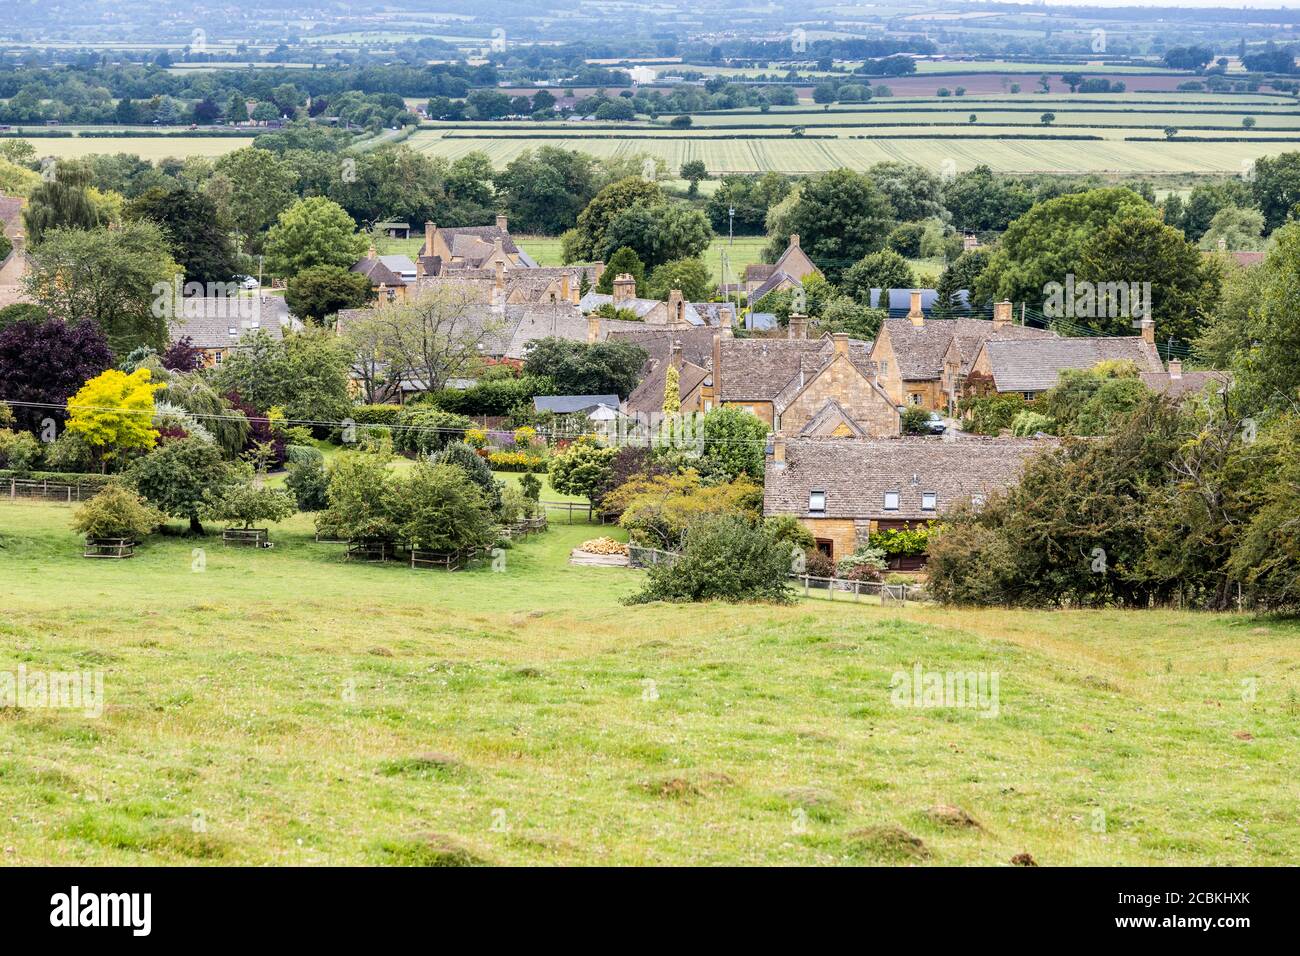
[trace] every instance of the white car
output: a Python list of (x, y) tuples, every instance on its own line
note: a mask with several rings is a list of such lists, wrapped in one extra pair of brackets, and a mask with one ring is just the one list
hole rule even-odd
[(259, 288), (260, 284), (259, 280), (255, 277), (245, 275), (245, 276), (236, 277), (236, 280), (239, 284), (241, 288), (248, 290)]

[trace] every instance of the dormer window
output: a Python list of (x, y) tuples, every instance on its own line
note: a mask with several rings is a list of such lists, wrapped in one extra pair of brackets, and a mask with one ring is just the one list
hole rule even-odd
[(937, 506), (937, 492), (922, 492), (922, 511), (935, 511)]
[(900, 504), (900, 492), (896, 491), (888, 491), (884, 493), (884, 510), (889, 511), (895, 511), (899, 510)]
[(822, 490), (814, 490), (809, 492), (809, 499), (808, 510), (812, 513), (824, 513), (826, 505), (826, 492)]

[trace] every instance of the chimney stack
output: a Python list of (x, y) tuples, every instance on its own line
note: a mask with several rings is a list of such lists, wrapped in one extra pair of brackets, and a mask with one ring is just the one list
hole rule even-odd
[(922, 294), (920, 290), (912, 290), (910, 294), (910, 309), (907, 317), (914, 326), (920, 327), (924, 326), (925, 319), (922, 307)]
[(847, 333), (839, 332), (832, 334), (833, 341), (834, 353), (838, 356), (848, 356), (849, 352), (849, 337)]
[(713, 335), (711, 373), (713, 392), (713, 402), (715, 409), (723, 406), (721, 394), (722, 363), (721, 359), (722, 349), (721, 345), (724, 335), (721, 331)]
[(1218, 252), (1227, 252), (1227, 247), (1226, 238), (1221, 236), (1217, 242)]
[(806, 338), (807, 326), (807, 316), (802, 314), (793, 313), (789, 315), (788, 326), (788, 337), (791, 339), (801, 339)]
[(500, 259), (496, 259), (494, 263), (495, 271), (494, 285), (497, 290), (503, 289), (504, 283), (504, 262)]
[(727, 338), (733, 337), (733, 330), (734, 316), (731, 304), (723, 304), (719, 310), (719, 333), (722, 337)]
[(799, 234), (791, 234), (789, 241), (789, 246), (793, 248), (800, 248), (800, 238)]
[(773, 461), (785, 463), (786, 458), (786, 440), (781, 434), (774, 434), (773, 438), (772, 451)]
[(601, 329), (601, 317), (593, 313), (587, 315), (587, 344), (594, 344), (599, 342)]
[(686, 325), (684, 307), (684, 301), (682, 293), (678, 288), (670, 290), (667, 302), (669, 323), (673, 325)]
[(434, 255), (434, 234), (436, 230), (436, 225), (431, 221), (426, 221), (425, 226), (425, 242), (422, 254), (426, 256), (430, 256)]
[(1155, 323), (1153, 319), (1148, 316), (1144, 316), (1139, 322), (1140, 332), (1143, 341), (1154, 346), (1155, 342)]
[(670, 358), (670, 365), (680, 371), (682, 364), (682, 344), (680, 340), (675, 339), (671, 347)]
[(502, 233), (508, 233), (508, 220), (506, 214), (498, 214), (496, 217), (496, 228)]
[(1167, 364), (1167, 370), (1171, 380), (1177, 380), (1182, 378), (1182, 360), (1171, 357)]
[(1004, 300), (999, 302), (995, 303), (994, 307), (992, 323), (992, 327), (995, 333), (1012, 324), (1012, 306), (1009, 300)]
[(570, 285), (570, 274), (566, 271), (561, 274), (561, 298), (565, 301), (573, 301)]
[(621, 273), (615, 277), (612, 284), (613, 292), (613, 303), (617, 305), (636, 297), (636, 283), (634, 277), (627, 273)]

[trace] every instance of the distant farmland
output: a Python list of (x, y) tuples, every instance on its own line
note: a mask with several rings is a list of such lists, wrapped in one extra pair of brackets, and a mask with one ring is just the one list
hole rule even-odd
[[(959, 171), (983, 163), (1004, 172), (1237, 173), (1261, 157), (1300, 147), (1300, 111), (1291, 99), (1276, 96), (1147, 92), (1092, 96), (1082, 94), (903, 98), (886, 98), (859, 105), (836, 104), (830, 110), (812, 105), (696, 115), (689, 130), (672, 130), (662, 124), (544, 123), (513, 122), (429, 125), (408, 140), (414, 148), (453, 159), (480, 150), (499, 167), (528, 149), (548, 145), (579, 149), (600, 157), (654, 156), (674, 170), (686, 160), (701, 159), (711, 172), (815, 172), (843, 166), (863, 168), (884, 160), (907, 160), (936, 170)], [(1166, 127), (1177, 128), (1176, 141), (1166, 141)], [(1054, 114), (1051, 124), (1041, 122), (1044, 113)]]

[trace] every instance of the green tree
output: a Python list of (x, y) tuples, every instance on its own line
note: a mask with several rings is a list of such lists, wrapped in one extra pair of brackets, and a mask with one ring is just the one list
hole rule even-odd
[(688, 194), (693, 197), (698, 194), (698, 182), (709, 178), (704, 161), (697, 159), (688, 161), (682, 164), (679, 171), (680, 177), (689, 183)]
[(643, 590), (627, 599), (628, 604), (653, 601), (760, 601), (788, 604), (792, 599), (788, 580), (791, 564), (790, 542), (776, 539), (759, 526), (740, 517), (725, 515), (699, 522), (687, 533), (684, 548), (676, 560), (652, 566)]
[[(596, 194), (597, 181), (594, 159), (585, 153), (544, 145), (536, 150), (527, 150), (506, 165), (495, 178), (501, 207), (509, 210), (513, 227), (524, 233), (556, 235), (574, 226), (579, 215)], [(539, 91), (538, 98), (547, 91)]]
[(1271, 232), (1279, 227), (1287, 220), (1296, 204), (1300, 202), (1300, 152), (1285, 152), (1272, 157), (1261, 157), (1254, 162), (1251, 185), (1256, 204), (1264, 215), (1266, 229)]
[(572, 444), (566, 452), (550, 458), (549, 469), (550, 484), (559, 493), (584, 497), (590, 499), (593, 493), (609, 479), (617, 449), (603, 447), (590, 440), (580, 439)]
[(88, 539), (123, 538), (137, 541), (151, 534), (165, 519), (160, 512), (146, 504), (135, 491), (115, 481), (107, 485), (76, 510), (72, 523), (73, 529)]
[(246, 252), (260, 251), (261, 234), (294, 199), (294, 189), (298, 176), (293, 166), (268, 150), (250, 147), (232, 151), (218, 158), (213, 165), (213, 174), (205, 186), (205, 190), (218, 206), (226, 210)]
[(526, 375), (550, 379), (556, 394), (588, 395), (615, 394), (624, 398), (636, 387), (647, 356), (645, 349), (632, 343), (610, 340), (590, 344), (558, 338), (545, 338), (528, 343), (524, 369)]
[(685, 258), (669, 261), (655, 267), (649, 278), (647, 294), (650, 298), (666, 300), (671, 290), (675, 289), (680, 290), (686, 301), (704, 301), (713, 287), (712, 275), (707, 265), (700, 258)]
[(636, 282), (637, 295), (644, 295), (646, 291), (646, 269), (644, 263), (634, 250), (628, 247), (621, 247), (609, 258), (595, 288), (598, 293), (611, 294), (613, 290), (612, 282), (618, 275), (625, 274), (631, 275)]
[(633, 205), (616, 214), (606, 226), (601, 245), (597, 249), (600, 258), (607, 259), (620, 248), (632, 248), (650, 269), (672, 260), (698, 257), (707, 249), (713, 238), (713, 232), (707, 218), (701, 210), (678, 204), (661, 203), (654, 205)]
[(439, 552), (455, 552), (485, 547), (492, 543), (496, 530), (493, 513), (479, 486), (469, 479), (463, 469), (454, 464), (421, 462), (394, 488), (394, 505), (399, 536), (414, 548)]
[(600, 256), (597, 250), (602, 250), (606, 247), (605, 232), (609, 225), (623, 210), (638, 204), (650, 205), (663, 201), (663, 194), (657, 183), (638, 176), (628, 176), (604, 187), (595, 195), (578, 216), (576, 222), (576, 233), (570, 251), (572, 257), (567, 261), (590, 261)]
[(760, 418), (742, 409), (726, 406), (713, 408), (703, 418), (703, 472), (729, 482), (743, 474), (756, 481), (762, 481), (764, 472), (764, 457), (768, 428)]
[(869, 253), (879, 250), (894, 224), (892, 207), (889, 200), (870, 177), (847, 169), (838, 169), (811, 178), (803, 184), (780, 231), (773, 235), (767, 250), (769, 257), (780, 253), (787, 245), (791, 234), (798, 234), (803, 249), (833, 282), (847, 267)]
[(168, 190), (160, 187), (148, 190), (127, 204), (124, 214), (125, 219), (152, 221), (161, 227), (169, 245), (172, 257), (182, 268), (186, 280), (205, 284), (232, 282), (237, 272), (236, 252), (219, 211), (209, 196), (185, 186)]
[(71, 324), (91, 319), (103, 330), (115, 354), (124, 355), (142, 344), (160, 351), (167, 344), (166, 312), (160, 301), (160, 289), (169, 290), (180, 269), (171, 258), (163, 232), (152, 222), (129, 222), (115, 230), (54, 229), (46, 234), (43, 242), (29, 253), (30, 271), (23, 283), (29, 297), (53, 316)]
[(43, 242), (49, 232), (62, 229), (92, 230), (103, 224), (101, 209), (91, 196), (92, 174), (90, 167), (83, 161), (52, 161), (43, 170), (41, 182), (31, 193), (23, 215), (27, 238), (34, 247)]
[(287, 282), (285, 296), (288, 307), (297, 316), (320, 322), (341, 310), (359, 308), (369, 300), (371, 293), (369, 281), (365, 275), (335, 265), (320, 265), (303, 269)]
[(864, 304), (870, 304), (870, 293), (873, 288), (884, 290), (913, 288), (917, 281), (906, 259), (892, 250), (884, 249), (865, 256), (844, 272), (841, 282), (842, 290)]
[(1251, 251), (1263, 248), (1262, 234), (1264, 226), (1263, 214), (1256, 210), (1230, 206), (1219, 210), (1212, 219), (1207, 230), (1198, 245), (1203, 250), (1213, 251), (1218, 249), (1221, 241), (1227, 251)]
[(321, 197), (310, 197), (298, 201), (280, 213), (276, 224), (269, 230), (266, 240), (267, 267), (274, 274), (292, 278), (310, 267), (333, 266), (344, 269), (353, 265), (366, 250), (367, 239), (356, 231), (356, 224), (343, 208), (331, 200)]
[(145, 499), (167, 515), (188, 520), (190, 534), (204, 535), (201, 519), (211, 501), (218, 498), (236, 477), (236, 472), (223, 458), (218, 447), (211, 442), (192, 436), (166, 441), (149, 454), (136, 460), (127, 472), (127, 477)]

